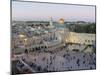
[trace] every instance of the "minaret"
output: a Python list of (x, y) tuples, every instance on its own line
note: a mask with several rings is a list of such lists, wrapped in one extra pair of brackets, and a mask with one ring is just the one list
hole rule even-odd
[(51, 16), (50, 18), (50, 23), (49, 21), (50, 27), (53, 27), (53, 21)]

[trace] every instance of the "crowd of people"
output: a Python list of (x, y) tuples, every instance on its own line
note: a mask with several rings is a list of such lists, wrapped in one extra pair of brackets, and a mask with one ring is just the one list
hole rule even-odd
[[(21, 58), (24, 62), (30, 66), (34, 71), (34, 73), (41, 72), (53, 72), (57, 71), (56, 72), (62, 71), (66, 71), (81, 70), (86, 70), (95, 69), (96, 67), (96, 57), (95, 53), (91, 52), (92, 53), (88, 52), (87, 53), (83, 52), (79, 52), (69, 51), (64, 50), (64, 47), (60, 52), (60, 50), (53, 52), (32, 52), (28, 53), (26, 49), (25, 52), (23, 56)], [(29, 72), (30, 74), (29, 70), (27, 73)], [(26, 70), (25, 71), (26, 73)]]

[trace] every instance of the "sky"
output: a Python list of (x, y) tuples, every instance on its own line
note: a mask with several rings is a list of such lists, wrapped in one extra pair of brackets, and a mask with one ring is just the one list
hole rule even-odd
[(12, 20), (25, 21), (29, 20), (32, 21), (39, 21), (37, 20), (42, 21), (46, 21), (50, 20), (50, 18), (51, 16), (53, 20), (56, 21), (57, 21), (61, 18), (62, 18), (66, 21), (82, 21), (95, 22), (95, 6), (89, 6), (77, 5), (61, 4), (57, 4), (45, 3), (29, 2), (12, 1)]

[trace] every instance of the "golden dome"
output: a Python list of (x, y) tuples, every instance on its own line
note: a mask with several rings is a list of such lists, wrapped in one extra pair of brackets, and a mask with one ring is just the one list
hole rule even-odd
[(64, 23), (64, 19), (62, 18), (60, 18), (59, 21), (60, 24), (63, 24)]

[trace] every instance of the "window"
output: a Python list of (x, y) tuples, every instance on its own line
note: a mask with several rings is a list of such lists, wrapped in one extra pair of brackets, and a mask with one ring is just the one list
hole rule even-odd
[(87, 40), (84, 41), (87, 42)]
[(93, 44), (94, 40), (92, 40), (92, 42)]
[(87, 41), (90, 42), (90, 40)]

